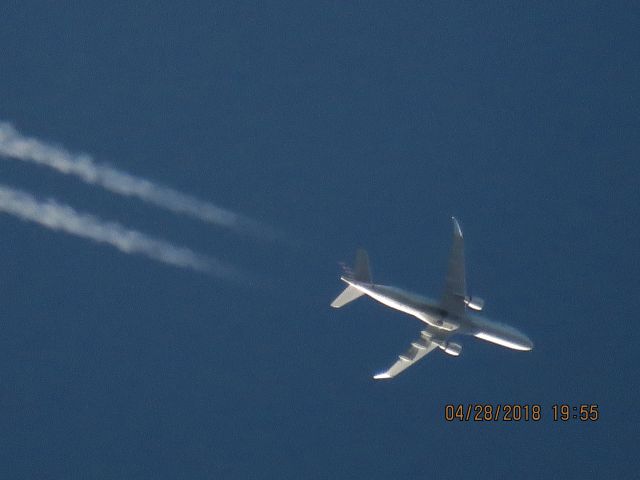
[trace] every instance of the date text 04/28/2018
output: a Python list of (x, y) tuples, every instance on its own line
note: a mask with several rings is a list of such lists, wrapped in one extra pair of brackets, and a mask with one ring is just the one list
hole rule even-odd
[[(541, 421), (545, 415), (543, 407), (539, 404), (492, 404), (470, 403), (468, 404), (446, 404), (444, 408), (444, 419), (449, 422), (455, 421), (492, 422), (498, 422)], [(594, 422), (600, 419), (598, 404), (582, 404), (572, 405), (564, 403), (552, 405), (549, 417), (554, 421), (568, 422), (572, 420), (584, 422)]]

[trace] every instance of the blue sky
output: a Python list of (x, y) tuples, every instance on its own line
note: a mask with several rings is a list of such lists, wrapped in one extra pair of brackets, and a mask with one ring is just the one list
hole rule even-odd
[[(438, 478), (491, 477), (633, 478), (637, 472), (638, 328), (639, 163), (638, 104), (640, 45), (636, 39), (640, 10), (633, 3), (553, 2), (527, 6), (455, 3), (283, 2), (258, 3), (164, 2), (53, 4), (9, 1), (0, 5), (0, 118), (26, 135), (186, 193), (286, 232), (286, 241), (271, 241), (217, 227), (88, 185), (40, 166), (2, 158), (0, 183), (219, 259), (253, 273), (257, 279), (243, 286), (158, 262), (0, 214), (0, 293), (0, 404), (2, 408), (0, 471), (5, 478), (391, 478), (432, 475)], [(350, 261), (357, 246), (368, 248), (375, 280), (438, 296), (442, 285), (451, 234), (450, 215), (458, 216), (466, 235), (468, 287), (486, 300), (486, 314), (524, 330), (537, 345), (531, 353), (514, 352), (465, 337), (459, 359), (436, 352), (390, 383), (375, 383), (370, 375), (388, 366), (421, 330), (417, 321), (364, 299), (335, 312), (328, 304), (340, 290), (338, 261)], [(445, 403), (540, 403), (545, 416), (539, 423), (446, 423), (443, 418)], [(598, 403), (602, 417), (597, 423), (553, 423), (550, 410), (554, 403)]]

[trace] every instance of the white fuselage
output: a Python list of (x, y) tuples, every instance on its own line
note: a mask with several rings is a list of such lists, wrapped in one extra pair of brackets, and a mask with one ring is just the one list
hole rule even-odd
[(413, 316), (417, 318), (428, 325), (428, 330), (431, 334), (441, 338), (445, 338), (457, 333), (474, 336), (483, 340), (512, 349), (525, 351), (533, 349), (533, 343), (526, 335), (511, 326), (492, 321), (478, 315), (467, 313), (463, 316), (453, 315), (442, 309), (438, 303), (425, 297), (394, 287), (362, 282), (346, 277), (341, 277), (345, 282), (367, 295), (385, 305)]

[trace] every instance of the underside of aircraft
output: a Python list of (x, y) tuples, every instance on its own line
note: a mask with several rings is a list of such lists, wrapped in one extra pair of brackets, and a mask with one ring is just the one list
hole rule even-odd
[(375, 379), (388, 379), (394, 377), (437, 348), (452, 356), (459, 356), (463, 348), (460, 344), (450, 341), (450, 337), (457, 335), (468, 335), (515, 350), (527, 351), (533, 349), (533, 344), (527, 336), (513, 327), (484, 318), (473, 312), (480, 312), (484, 307), (484, 301), (480, 298), (468, 296), (466, 287), (463, 233), (458, 221), (453, 217), (453, 239), (443, 294), (439, 302), (423, 296), (395, 287), (373, 283), (368, 254), (364, 249), (357, 249), (354, 269), (345, 267), (341, 279), (348, 285), (330, 305), (335, 308), (340, 308), (361, 297), (367, 295), (385, 305), (413, 316), (422, 321), (424, 325), (419, 338), (412, 342), (408, 350), (403, 354), (399, 355), (397, 361), (385, 371), (374, 376)]

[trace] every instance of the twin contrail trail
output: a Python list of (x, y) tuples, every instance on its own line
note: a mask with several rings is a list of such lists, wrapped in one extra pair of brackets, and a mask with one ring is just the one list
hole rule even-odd
[(249, 218), (168, 187), (117, 169), (108, 165), (96, 163), (91, 156), (84, 154), (73, 154), (61, 148), (34, 138), (23, 136), (10, 123), (0, 122), (0, 155), (49, 167), (63, 174), (74, 176), (88, 184), (97, 185), (111, 192), (124, 196), (135, 197), (143, 201), (179, 214), (183, 214), (202, 221), (258, 237), (274, 240), (281, 238), (281, 234), (274, 229)]
[(160, 262), (178, 267), (190, 269), (233, 281), (244, 282), (248, 277), (238, 269), (213, 258), (195, 252), (187, 248), (177, 246), (170, 243), (127, 228), (115, 222), (106, 222), (95, 216), (79, 212), (68, 206), (59, 204), (53, 200), (40, 201), (28, 193), (0, 184), (0, 212), (5, 212), (23, 220), (33, 222), (52, 230), (56, 230), (112, 246), (127, 254), (140, 254)]

